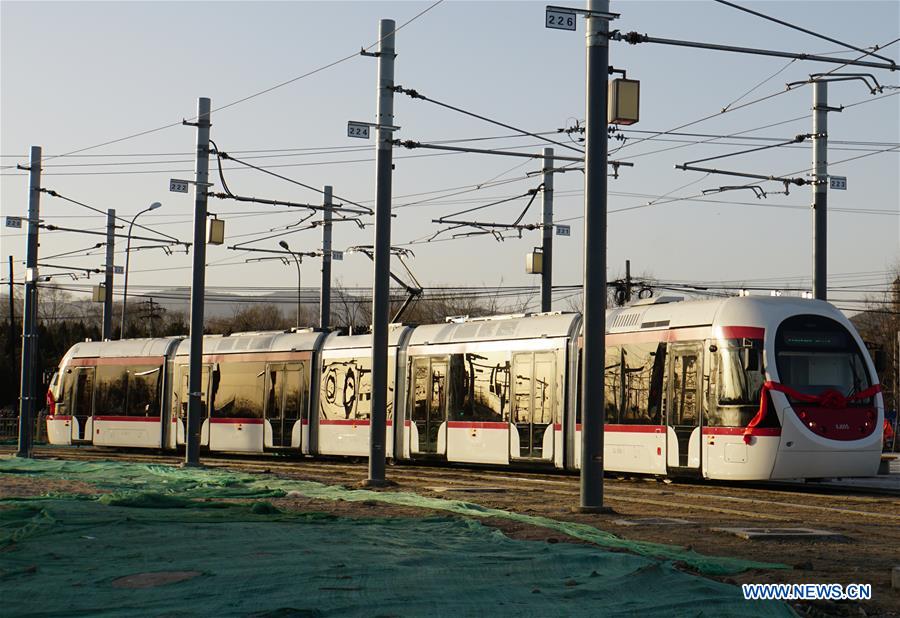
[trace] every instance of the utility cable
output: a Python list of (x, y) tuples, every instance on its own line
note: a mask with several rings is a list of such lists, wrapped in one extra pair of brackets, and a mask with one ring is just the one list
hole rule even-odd
[(726, 0), (715, 0), (716, 2), (748, 13), (810, 35), (864, 54), (872, 56), (886, 61), (896, 66), (895, 60), (873, 53), (879, 49), (876, 45), (874, 50), (868, 51), (815, 32), (792, 24), (781, 20), (733, 3)]
[[(359, 51), (298, 76), (211, 110), (211, 114), (237, 105), (273, 91), (336, 66), (359, 56)], [(183, 125), (184, 120), (175, 122), (90, 146), (70, 151), (59, 155), (55, 155), (42, 160), (42, 162), (56, 158), (68, 156), (125, 141), (174, 127)], [(421, 17), (442, 3), (445, 0), (438, 0), (396, 28), (391, 34), (395, 33)], [(381, 43), (380, 39), (364, 49), (369, 50)], [(196, 120), (196, 115), (190, 120)]]

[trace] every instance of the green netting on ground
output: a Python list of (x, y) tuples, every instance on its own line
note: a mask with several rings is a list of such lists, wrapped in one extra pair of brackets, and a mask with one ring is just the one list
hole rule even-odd
[[(521, 616), (574, 615), (791, 615), (787, 605), (744, 601), (738, 588), (681, 572), (669, 563), (627, 553), (603, 551), (588, 545), (513, 540), (470, 517), (505, 517), (546, 527), (607, 546), (683, 561), (715, 560), (670, 546), (630, 543), (589, 526), (513, 514), (463, 502), (426, 498), (407, 493), (352, 490), (261, 475), (119, 463), (0, 460), (0, 474), (25, 474), (41, 478), (81, 480), (112, 492), (99, 497), (74, 494), (0, 500), (0, 588), (4, 615), (220, 615), (265, 616), (394, 615), (398, 616), (512, 614)], [(264, 500), (293, 491), (314, 498), (381, 501), (450, 511), (470, 518), (352, 519), (324, 515), (280, 512)], [(160, 572), (193, 572), (188, 580), (147, 588), (121, 588), (120, 576)], [(756, 565), (727, 560), (731, 569)], [(256, 502), (221, 502), (233, 498), (252, 499)]]

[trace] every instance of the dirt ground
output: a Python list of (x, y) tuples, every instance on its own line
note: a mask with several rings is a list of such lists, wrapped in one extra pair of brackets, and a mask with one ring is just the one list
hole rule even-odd
[[(536, 477), (513, 473), (396, 467), (388, 470), (388, 478), (394, 478), (399, 484), (378, 491), (409, 491), (425, 496), (462, 500), (504, 510), (589, 524), (624, 538), (683, 546), (711, 556), (728, 556), (790, 565), (792, 569), (751, 571), (720, 580), (730, 583), (871, 583), (874, 599), (864, 602), (814, 602), (793, 604), (802, 616), (900, 616), (900, 590), (891, 590), (891, 568), (900, 564), (900, 499), (892, 496), (834, 496), (785, 494), (781, 492), (689, 485), (671, 485), (643, 480), (607, 480), (604, 500), (615, 512), (608, 514), (574, 513), (571, 506), (578, 503), (578, 478), (568, 477)], [(322, 512), (347, 517), (420, 517), (431, 514), (447, 516), (447, 512), (384, 504), (377, 501), (353, 502), (322, 500), (293, 496), (269, 500), (275, 506), (285, 511)], [(748, 541), (710, 528), (723, 526), (802, 527), (825, 529), (844, 535), (841, 541)], [(317, 462), (279, 467), (278, 476), (357, 488), (366, 466)], [(105, 493), (101, 489), (78, 481), (55, 481), (0, 474), (0, 499), (43, 495), (53, 492), (93, 494)], [(553, 530), (497, 518), (484, 518), (482, 523), (499, 529), (512, 538), (543, 541), (582, 543)], [(689, 523), (674, 525), (654, 524), (623, 526), (617, 520), (650, 517), (678, 518)], [(271, 473), (271, 467), (227, 464), (242, 472)]]

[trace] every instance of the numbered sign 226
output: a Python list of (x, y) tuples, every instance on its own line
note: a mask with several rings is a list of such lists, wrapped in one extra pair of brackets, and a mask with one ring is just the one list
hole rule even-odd
[(569, 30), (573, 31), (576, 30), (576, 14), (572, 12), (561, 11), (548, 8), (546, 11), (545, 26), (548, 28)]

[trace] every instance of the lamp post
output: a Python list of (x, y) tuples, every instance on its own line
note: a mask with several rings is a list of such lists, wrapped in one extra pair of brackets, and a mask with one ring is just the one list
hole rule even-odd
[(298, 276), (297, 293), (297, 313), (296, 324), (299, 329), (300, 325), (301, 294), (301, 265), (302, 255), (299, 255), (291, 250), (287, 242), (283, 240), (278, 242), (280, 246), (291, 254), (296, 264)]
[(136, 220), (140, 215), (146, 212), (154, 210), (162, 206), (161, 202), (153, 202), (149, 207), (139, 212), (133, 217), (129, 226), (127, 237), (125, 275), (123, 287), (123, 292), (122, 311), (120, 329), (120, 339), (124, 339), (126, 320), (126, 311), (130, 253), (131, 234)]

